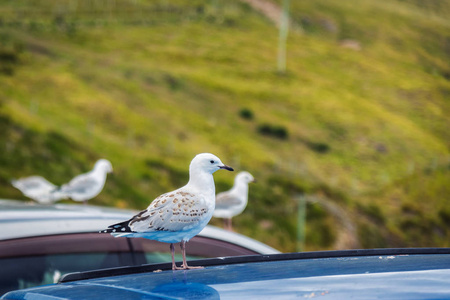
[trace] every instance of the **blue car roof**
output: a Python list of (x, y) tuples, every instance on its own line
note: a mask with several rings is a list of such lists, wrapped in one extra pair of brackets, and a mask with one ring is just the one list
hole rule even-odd
[(161, 264), (69, 274), (59, 284), (28, 289), (7, 293), (2, 299), (140, 299), (257, 299), (272, 298), (281, 299), (322, 297), (326, 299), (373, 299), (377, 298), (394, 299), (446, 299), (450, 298), (450, 248), (440, 248), (438, 249), (384, 249), (312, 252), (223, 258), (192, 261), (192, 265), (205, 264), (205, 269), (182, 271), (166, 270), (171, 264)]

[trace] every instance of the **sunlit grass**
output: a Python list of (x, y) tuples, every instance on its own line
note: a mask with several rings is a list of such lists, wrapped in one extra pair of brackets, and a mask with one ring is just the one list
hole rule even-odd
[[(445, 165), (449, 152), (449, 80), (448, 54), (445, 50), (449, 23), (437, 14), (432, 18), (411, 1), (382, 3), (366, 0), (357, 5), (350, 1), (291, 1), (292, 20), (303, 27), (303, 31), (292, 31), (287, 45), (288, 71), (285, 75), (276, 72), (278, 30), (261, 15), (238, 1), (189, 2), (179, 1), (93, 1), (58, 2), (61, 9), (41, 14), (56, 4), (51, 1), (37, 1), (34, 13), (24, 1), (0, 5), (0, 13), (6, 23), (0, 30), (6, 44), (14, 40), (25, 48), (12, 76), (0, 75), (0, 114), (7, 116), (19, 129), (10, 124), (5, 125), (7, 147), (31, 147), (20, 155), (8, 150), (4, 158), (14, 161), (0, 172), (0, 189), (13, 198), (21, 195), (9, 186), (8, 178), (42, 173), (61, 184), (79, 172), (89, 170), (96, 158), (105, 157), (112, 160), (115, 171), (102, 194), (91, 203), (142, 208), (161, 193), (187, 182), (187, 166), (194, 155), (200, 152), (213, 152), (238, 170), (245, 169), (254, 174), (260, 183), (251, 187), (254, 199), (243, 216), (236, 218), (237, 229), (287, 251), (293, 251), (295, 246), (296, 207), (292, 195), (303, 192), (324, 194), (348, 208), (369, 232), (378, 213), (388, 215), (385, 231), (374, 229), (388, 241), (391, 234), (401, 241), (409, 241), (408, 232), (402, 233), (402, 219), (388, 209), (402, 214), (402, 204), (390, 201), (393, 191), (402, 195), (403, 207), (412, 204), (422, 207), (419, 200), (422, 189), (415, 190), (415, 174), (438, 161), (439, 166)], [(333, 226), (333, 220), (326, 212), (310, 223), (307, 240), (309, 249), (331, 248), (337, 233)], [(439, 209), (425, 217), (446, 218), (442, 187), (448, 168), (440, 172), (427, 174), (428, 203), (438, 203)], [(231, 186), (234, 174), (218, 171), (215, 175), (218, 189)], [(11, 26), (12, 15), (4, 12), (17, 9), (28, 11), (20, 26)], [(285, 138), (260, 134), (262, 124), (285, 130)], [(43, 141), (56, 140), (55, 133), (66, 138), (50, 151)], [(361, 48), (356, 50), (343, 47), (340, 42), (347, 39), (358, 42)], [(252, 112), (253, 119), (242, 119), (240, 111), (245, 108)], [(50, 170), (43, 164), (34, 164), (33, 160), (48, 160)], [(97, 16), (84, 13), (85, 9), (102, 11)], [(28, 130), (36, 137), (28, 142), (25, 137)], [(433, 245), (441, 245), (438, 238), (432, 238)], [(367, 242), (363, 246), (378, 246)], [(18, 166), (23, 158), (25, 166)]]

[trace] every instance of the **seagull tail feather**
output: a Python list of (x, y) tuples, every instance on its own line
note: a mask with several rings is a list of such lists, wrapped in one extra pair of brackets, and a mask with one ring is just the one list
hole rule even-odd
[(121, 236), (122, 234), (126, 235), (126, 233), (130, 233), (133, 232), (130, 227), (129, 224), (130, 224), (130, 220), (128, 220), (123, 222), (122, 222), (108, 226), (108, 228), (104, 230), (101, 230), (100, 233), (110, 233), (115, 236)]

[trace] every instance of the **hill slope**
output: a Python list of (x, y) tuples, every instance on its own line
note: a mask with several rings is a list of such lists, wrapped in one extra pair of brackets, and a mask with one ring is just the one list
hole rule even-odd
[[(268, 19), (239, 1), (112, 1), (80, 1), (67, 1), (16, 1), (0, 4), (0, 117), (1, 143), (0, 196), (24, 199), (9, 183), (10, 178), (39, 174), (60, 185), (75, 175), (90, 169), (98, 157), (111, 159), (115, 170), (101, 195), (91, 201), (95, 204), (142, 208), (162, 192), (178, 187), (187, 181), (189, 160), (198, 152), (211, 152), (236, 169), (250, 171), (260, 182), (250, 187), (250, 203), (245, 213), (234, 220), (238, 231), (250, 235), (284, 251), (295, 251), (297, 195), (303, 193), (324, 197), (344, 209), (358, 229), (360, 245), (364, 247), (421, 245), (449, 246), (448, 203), (450, 120), (446, 112), (450, 110), (449, 22), (438, 13), (449, 9), (450, 1), (441, 1), (442, 8), (433, 11), (416, 1), (391, 1), (387, 4), (366, 0), (356, 7), (349, 1), (296, 1), (291, 8), (292, 19), (297, 26), (288, 39), (288, 73), (276, 73), (278, 31)], [(336, 216), (318, 203), (307, 206), (306, 249), (331, 249), (342, 231)], [(234, 175), (216, 172), (217, 191), (230, 188)]]

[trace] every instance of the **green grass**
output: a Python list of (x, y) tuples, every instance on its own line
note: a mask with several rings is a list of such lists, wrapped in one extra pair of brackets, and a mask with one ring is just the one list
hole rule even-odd
[[(264, 241), (284, 251), (295, 251), (297, 193), (324, 195), (344, 208), (358, 227), (362, 246), (448, 246), (448, 209), (446, 205), (450, 137), (448, 112), (450, 108), (449, 23), (443, 12), (450, 10), (450, 1), (424, 5), (417, 1), (391, 1), (387, 3), (366, 0), (357, 5), (350, 1), (291, 1), (291, 18), (301, 29), (290, 31), (287, 48), (287, 74), (278, 74), (276, 70), (278, 31), (266, 18), (238, 1), (80, 1), (12, 1), (0, 4), (0, 85), (1, 147), (0, 196), (24, 199), (8, 182), (11, 178), (40, 174), (56, 184), (62, 184), (76, 174), (89, 170), (97, 158), (104, 157), (112, 161), (115, 171), (108, 180), (104, 191), (90, 203), (141, 209), (162, 192), (181, 186), (188, 180), (187, 167), (193, 156), (200, 152), (213, 152), (238, 170), (248, 170), (259, 180), (250, 187), (250, 204), (244, 213), (235, 219), (236, 230)], [(333, 215), (319, 207), (308, 206), (306, 249), (331, 249), (340, 230)], [(215, 175), (218, 192), (231, 186), (234, 174), (219, 171)], [(284, 130), (285, 136), (261, 134), (260, 128), (268, 125), (272, 128)], [(341, 40), (356, 40), (362, 48), (358, 51), (341, 46)], [(252, 112), (250, 120), (240, 116), (243, 108)], [(421, 185), (423, 170), (427, 170), (426, 185)], [(416, 229), (422, 219), (427, 226)], [(411, 217), (410, 210), (423, 212)]]

